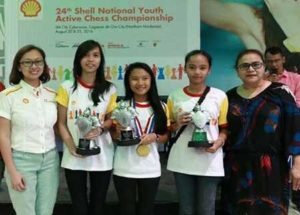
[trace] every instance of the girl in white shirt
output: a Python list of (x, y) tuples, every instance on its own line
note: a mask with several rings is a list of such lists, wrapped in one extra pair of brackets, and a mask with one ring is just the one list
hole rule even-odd
[[(186, 126), (171, 149), (168, 160), (167, 169), (174, 172), (175, 180), (179, 198), (179, 205), (180, 215), (192, 214), (197, 215), (215, 215), (215, 203), (217, 186), (219, 182), (224, 175), (222, 147), (226, 139), (227, 135), (226, 129), (227, 125), (227, 118), (228, 102), (226, 94), (220, 90), (206, 85), (206, 80), (211, 70), (212, 58), (208, 53), (202, 50), (193, 50), (186, 55), (185, 60), (185, 72), (188, 76), (189, 82), (188, 86), (181, 89), (176, 90), (169, 95), (168, 102), (168, 108), (170, 112), (171, 126), (171, 130), (177, 132), (184, 124)], [(201, 132), (207, 135), (207, 141), (211, 143), (210, 147), (206, 148), (198, 147), (200, 148), (188, 147), (188, 144), (192, 139), (195, 129), (194, 123), (191, 123), (192, 119), (191, 113), (199, 100), (205, 96), (203, 101), (200, 106), (208, 117), (203, 128), (201, 128)], [(204, 94), (209, 89), (208, 94)]]
[[(104, 214), (104, 205), (111, 175), (114, 149), (110, 135), (107, 131), (110, 127), (112, 123), (109, 117), (110, 113), (115, 106), (116, 96), (116, 90), (112, 83), (105, 80), (104, 75), (105, 61), (102, 49), (98, 42), (91, 40), (87, 40), (79, 45), (75, 54), (73, 69), (74, 82), (66, 81), (62, 84), (58, 90), (57, 100), (58, 104), (58, 125), (64, 144), (64, 148), (62, 162), (62, 166), (65, 170), (66, 179), (72, 202), (73, 214), (89, 215)], [(101, 126), (92, 129), (82, 137), (81, 131), (77, 127), (76, 120), (89, 108), (92, 115), (97, 118)], [(77, 149), (80, 138), (84, 138), (92, 140), (101, 148), (102, 153), (90, 156), (83, 156), (77, 153)], [(90, 184), (89, 196), (88, 198), (87, 181), (88, 177)]]
[(57, 108), (55, 100), (56, 92), (42, 85), (50, 79), (44, 51), (40, 48), (33, 45), (27, 45), (19, 50), (15, 56), (9, 80), (13, 87), (9, 87), (0, 94), (0, 148), (6, 167), (5, 175), (10, 197), (14, 208), (18, 215), (33, 215), (37, 214), (50, 215), (52, 214), (56, 198), (59, 181), (59, 158), (55, 148), (55, 137), (53, 127), (57, 120)]
[[(115, 154), (113, 175), (115, 187), (117, 192), (120, 204), (120, 215), (148, 215), (152, 214), (153, 207), (161, 173), (161, 167), (157, 148), (159, 143), (163, 143), (167, 141), (168, 136), (166, 106), (159, 99), (154, 75), (151, 69), (147, 64), (138, 62), (129, 65), (126, 69), (124, 80), (125, 92), (125, 101), (135, 109), (137, 115), (133, 121), (134, 129), (133, 129), (141, 140), (138, 145), (126, 146), (117, 146)], [(119, 132), (120, 126), (117, 126), (117, 133)], [(137, 209), (136, 206), (136, 198), (137, 200)]]

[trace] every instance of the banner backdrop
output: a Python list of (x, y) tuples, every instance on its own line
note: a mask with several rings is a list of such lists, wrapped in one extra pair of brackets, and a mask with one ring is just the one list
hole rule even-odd
[[(213, 58), (212, 71), (208, 79), (208, 84), (226, 90), (240, 84), (233, 66), (237, 53), (246, 48), (254, 48), (264, 52), (265, 48), (271, 46), (278, 46), (282, 48), (287, 60), (285, 67), (291, 71), (300, 72), (300, 29), (298, 25), (300, 21), (300, 1), (270, 0), (155, 0), (148, 1), (144, 0), (47, 0), (0, 0), (0, 79), (8, 83), (8, 77), (11, 66), (12, 59), (18, 49), (25, 44), (33, 43), (42, 47), (46, 52), (52, 78), (50, 85), (55, 88), (62, 81), (66, 79), (72, 79), (72, 62), (76, 47), (81, 42), (87, 39), (93, 39), (100, 42), (105, 52), (106, 60), (106, 77), (118, 87), (119, 94), (123, 95), (123, 81), (124, 69), (128, 63), (139, 61), (144, 61), (151, 66), (156, 76), (160, 95), (168, 95), (173, 89), (181, 87), (187, 84), (183, 68), (184, 55), (190, 50), (200, 48), (200, 38), (201, 40), (201, 48), (209, 52)], [(6, 67), (4, 71), (4, 61)]]
[(239, 52), (245, 49), (257, 49), (263, 53), (266, 47), (277, 46), (282, 49), (286, 58), (286, 62), (285, 67), (287, 70), (300, 73), (300, 30), (299, 26), (300, 20), (300, 1), (290, 0), (200, 0), (201, 34), (201, 48), (209, 52), (213, 57), (213, 62), (212, 71), (209, 77), (208, 84), (222, 89), (227, 90), (241, 83), (237, 76), (234, 68), (235, 60)]
[(184, 55), (190, 50), (199, 48), (200, 40), (200, 21), (199, 0), (184, 1), (180, 0), (124, 0), (120, 1), (114, 0), (98, 0), (93, 1), (71, 0), (24, 0), (12, 1), (8, 0), (4, 3), (7, 10), (6, 16), (7, 36), (7, 69), (9, 69), (15, 52), (21, 47), (31, 43), (42, 47), (46, 53), (52, 79), (50, 85), (55, 88), (63, 80), (72, 79), (72, 64), (76, 48), (82, 42), (89, 39), (97, 40), (102, 45), (106, 59), (106, 78), (114, 83), (117, 87), (120, 95), (123, 95), (123, 79), (125, 66), (133, 62), (140, 61), (148, 63), (151, 67), (156, 76), (160, 94), (165, 95), (176, 88), (186, 85), (183, 74), (183, 65)]

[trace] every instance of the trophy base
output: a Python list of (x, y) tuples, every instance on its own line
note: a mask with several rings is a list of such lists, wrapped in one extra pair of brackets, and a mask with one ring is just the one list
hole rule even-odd
[(207, 142), (209, 141), (189, 141), (188, 143), (188, 147), (197, 147), (195, 148), (199, 147), (208, 148), (212, 146), (214, 144)]
[(95, 148), (88, 149), (76, 148), (76, 153), (83, 156), (90, 156), (100, 154), (101, 150), (100, 147), (93, 147)]
[(134, 138), (136, 139), (122, 140), (117, 139), (115, 142), (117, 146), (129, 146), (136, 145), (140, 142), (140, 138)]

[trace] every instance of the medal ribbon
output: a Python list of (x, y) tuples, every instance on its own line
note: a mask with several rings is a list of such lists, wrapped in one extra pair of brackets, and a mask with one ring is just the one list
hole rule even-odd
[[(140, 137), (144, 134), (148, 134), (153, 132), (155, 124), (155, 115), (152, 113), (150, 117), (148, 118), (145, 129), (143, 130), (145, 131), (143, 131), (140, 121), (137, 116), (135, 116), (134, 121), (135, 126), (136, 130), (136, 134), (139, 138)], [(132, 100), (131, 103), (134, 109), (135, 109), (136, 105), (135, 101)]]

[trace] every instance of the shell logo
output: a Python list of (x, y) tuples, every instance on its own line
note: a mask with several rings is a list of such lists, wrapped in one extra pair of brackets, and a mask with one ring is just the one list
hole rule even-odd
[(38, 15), (38, 14), (41, 10), (41, 4), (36, 0), (26, 0), (21, 4), (20, 9), (22, 13), (23, 13), (25, 17), (34, 17)]
[(24, 104), (28, 104), (29, 103), (29, 99), (25, 98), (23, 98), (23, 102)]

